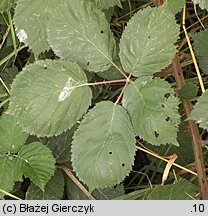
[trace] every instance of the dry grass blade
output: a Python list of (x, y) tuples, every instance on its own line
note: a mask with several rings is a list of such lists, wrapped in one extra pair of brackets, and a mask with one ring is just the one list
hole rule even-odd
[(164, 171), (162, 179), (162, 184), (160, 185), (164, 185), (165, 181), (166, 181), (169, 174), (169, 172), (173, 164), (178, 157), (176, 154), (172, 154), (174, 155), (169, 156), (170, 159), (167, 164)]
[(94, 200), (96, 199), (92, 196), (92, 195), (80, 182), (74, 175), (69, 168), (68, 168), (64, 166), (59, 167), (64, 171), (71, 180), (76, 184), (89, 199)]

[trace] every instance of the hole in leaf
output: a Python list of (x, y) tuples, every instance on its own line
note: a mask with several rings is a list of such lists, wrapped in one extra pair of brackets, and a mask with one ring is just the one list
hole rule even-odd
[(154, 134), (156, 138), (159, 136), (159, 132), (158, 134), (155, 130), (154, 133)]
[(163, 96), (167, 99), (170, 97), (170, 93), (167, 93)]
[(112, 153), (110, 150), (109, 154), (111, 155)]
[(44, 66), (44, 70), (47, 69), (47, 66)]
[(150, 39), (150, 36), (147, 37)]
[(164, 107), (166, 106), (162, 104), (163, 109)]
[(124, 165), (126, 164), (122, 163), (122, 167), (126, 166)]
[(103, 34), (104, 32), (102, 29), (100, 33)]
[(91, 63), (88, 61), (87, 64), (88, 65)]
[(170, 117), (166, 117), (168, 118), (164, 119), (168, 122), (170, 119)]

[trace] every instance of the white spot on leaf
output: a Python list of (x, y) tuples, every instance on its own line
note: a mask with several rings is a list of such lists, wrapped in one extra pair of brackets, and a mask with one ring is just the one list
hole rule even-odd
[(59, 101), (63, 101), (68, 97), (69, 97), (71, 93), (75, 87), (74, 88), (73, 84), (72, 80), (74, 80), (70, 77), (67, 81), (64, 87), (60, 93), (59, 96), (58, 101), (61, 102)]
[(20, 41), (21, 42), (25, 43), (28, 37), (26, 32), (24, 31), (26, 30), (20, 29), (17, 33), (17, 35)]

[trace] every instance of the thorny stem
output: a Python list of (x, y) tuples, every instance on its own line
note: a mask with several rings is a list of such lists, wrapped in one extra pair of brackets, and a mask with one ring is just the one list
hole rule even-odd
[[(200, 193), (201, 199), (206, 200), (208, 200), (208, 185), (204, 165), (202, 150), (201, 142), (199, 132), (197, 126), (195, 122), (189, 119), (188, 122), (188, 126), (190, 135), (192, 139), (192, 144), (195, 160), (195, 165), (197, 173), (198, 181), (200, 189)], [(185, 82), (182, 69), (181, 69), (179, 56), (175, 55), (172, 64), (173, 71), (173, 75), (176, 81), (176, 84), (177, 90), (180, 90), (182, 86), (183, 86)], [(182, 24), (186, 37), (192, 56), (197, 73), (202, 90), (202, 92), (204, 91), (203, 84), (202, 82), (201, 84), (201, 77), (198, 68), (193, 50), (186, 30), (185, 23), (185, 14), (186, 6), (184, 6), (183, 15), (183, 24)], [(187, 118), (189, 118), (192, 109), (192, 105), (190, 101), (188, 100), (182, 100), (184, 108)], [(153, 0), (155, 5), (155, 6), (159, 7), (163, 4), (163, 0)]]
[[(195, 165), (197, 173), (198, 181), (200, 189), (200, 193), (201, 199), (206, 200), (208, 200), (208, 185), (206, 177), (204, 162), (203, 157), (201, 142), (200, 135), (197, 126), (195, 122), (189, 119), (188, 122), (188, 126), (190, 135), (192, 139), (192, 146), (194, 154), (195, 160)], [(173, 72), (173, 76), (175, 77), (177, 87), (177, 91), (181, 89), (185, 82), (182, 70), (180, 66), (180, 61), (179, 56), (175, 55), (175, 56), (172, 63)], [(192, 109), (192, 105), (190, 101), (188, 100), (183, 99), (182, 101), (186, 115), (187, 118), (189, 118)]]

